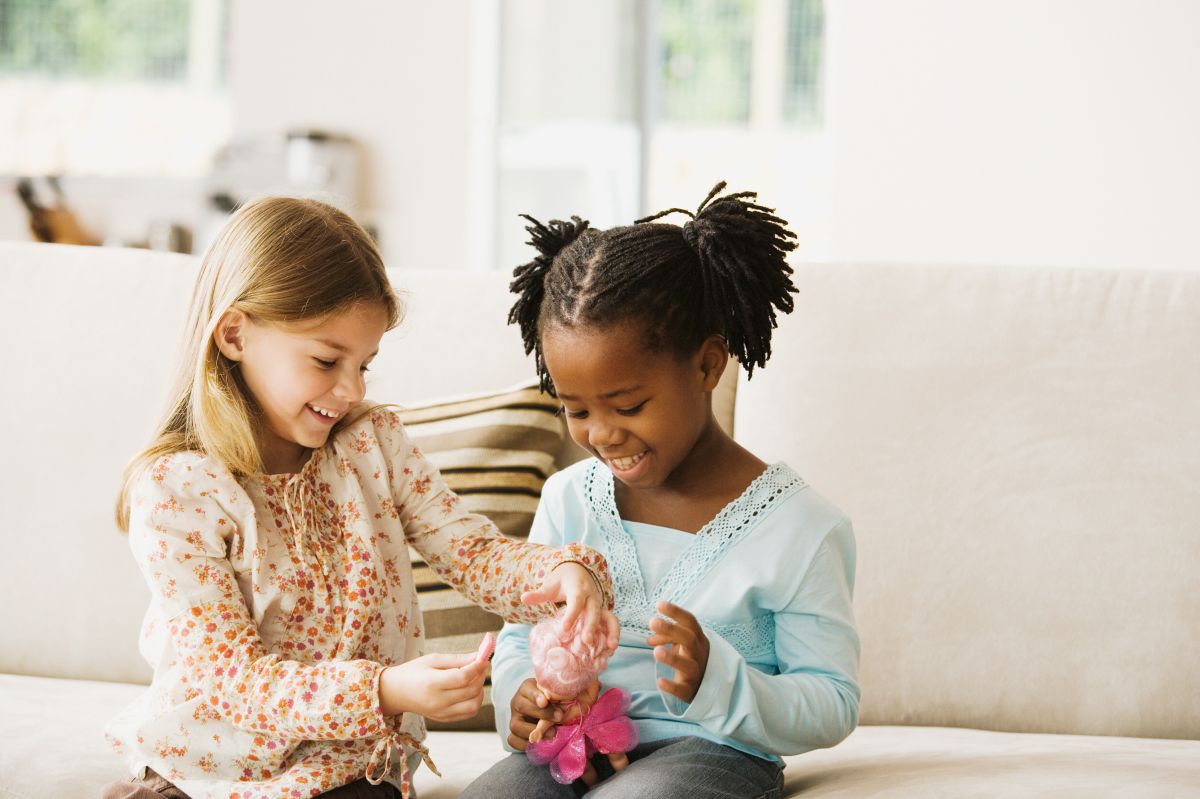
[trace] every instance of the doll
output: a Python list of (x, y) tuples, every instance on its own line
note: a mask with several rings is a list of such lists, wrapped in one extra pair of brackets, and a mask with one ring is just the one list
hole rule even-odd
[[(529, 638), (530, 654), (538, 687), (548, 701), (563, 707), (564, 715), (557, 727), (549, 720), (540, 720), (530, 735), (527, 755), (531, 762), (550, 765), (552, 777), (561, 784), (569, 784), (582, 777), (589, 786), (595, 781), (596, 773), (589, 760), (595, 752), (606, 754), (615, 772), (624, 769), (629, 763), (626, 753), (636, 745), (638, 736), (636, 727), (626, 714), (630, 703), (630, 695), (625, 689), (613, 688), (597, 696), (599, 675), (607, 666), (610, 653), (605, 647), (602, 633), (587, 639), (581, 632), (582, 619), (565, 629), (561, 615), (534, 625)], [(545, 738), (552, 729), (555, 735)]]

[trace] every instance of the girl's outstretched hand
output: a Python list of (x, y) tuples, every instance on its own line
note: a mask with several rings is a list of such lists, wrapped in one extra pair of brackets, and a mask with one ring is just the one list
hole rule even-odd
[(385, 668), (379, 680), (380, 711), (387, 717), (403, 712), (412, 712), (437, 721), (456, 721), (470, 718), (478, 712), (482, 704), (484, 679), (489, 662), (475, 652), (460, 654), (429, 654), (401, 664)]
[(563, 625), (567, 630), (582, 615), (584, 619), (583, 633), (588, 637), (601, 633), (605, 638), (608, 651), (615, 652), (619, 641), (620, 625), (615, 615), (606, 608), (601, 593), (591, 572), (577, 562), (564, 562), (555, 567), (538, 590), (524, 592), (521, 598), (522, 602), (528, 605), (550, 602), (567, 605)]
[(659, 600), (656, 610), (672, 619), (653, 618), (650, 622), (652, 634), (647, 640), (647, 644), (653, 647), (655, 660), (675, 669), (674, 680), (657, 679), (658, 688), (690, 704), (697, 694), (706, 670), (709, 651), (709, 642), (696, 618), (689, 612), (671, 603)]

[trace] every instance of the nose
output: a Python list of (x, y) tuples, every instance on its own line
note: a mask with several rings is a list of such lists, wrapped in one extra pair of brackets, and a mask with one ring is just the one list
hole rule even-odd
[(588, 441), (593, 451), (599, 451), (610, 450), (622, 443), (624, 436), (624, 430), (618, 426), (606, 421), (596, 420), (588, 426)]
[(365, 395), (365, 378), (360, 371), (347, 371), (342, 374), (333, 390), (333, 394), (340, 400), (344, 401), (351, 405), (361, 402)]

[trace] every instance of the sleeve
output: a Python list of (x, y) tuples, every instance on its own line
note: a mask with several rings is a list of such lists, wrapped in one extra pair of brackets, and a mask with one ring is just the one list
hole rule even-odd
[(237, 518), (251, 518), (248, 498), (227, 470), (190, 452), (162, 458), (136, 485), (132, 496), (129, 538), (135, 559), (163, 616), (174, 652), (171, 666), (182, 670), (189, 700), (201, 699), (196, 713), (225, 720), (240, 729), (296, 739), (347, 739), (377, 736), (388, 732), (388, 723), (379, 710), (377, 681), (383, 666), (367, 660), (342, 661), (311, 665), (284, 659), (266, 651), (240, 589), (228, 555), (228, 546), (238, 531)]
[(854, 627), (852, 601), (855, 561), (853, 534), (848, 520), (844, 520), (821, 542), (795, 595), (783, 610), (775, 614), (776, 653), (779, 674), (769, 675), (749, 666), (739, 652), (719, 635), (706, 629), (710, 644), (709, 660), (700, 689), (690, 705), (669, 694), (661, 693), (669, 711), (681, 719), (694, 721), (717, 735), (733, 739), (757, 750), (786, 756), (838, 744), (857, 726), (860, 691), (857, 682), (859, 640)]
[[(496, 728), (503, 746), (509, 751), (517, 751), (508, 746), (509, 727), (511, 716), (511, 701), (520, 685), (534, 675), (528, 644), (531, 625), (507, 623), (500, 632), (492, 662), (492, 697)], [(533, 521), (529, 538), (531, 542), (554, 546), (560, 545), (564, 539), (561, 530), (554, 518), (554, 494), (551, 483), (547, 483)]]
[(407, 540), (444, 581), (473, 602), (511, 622), (536, 622), (554, 609), (521, 604), (522, 593), (539, 588), (553, 568), (567, 562), (577, 562), (589, 570), (596, 581), (607, 608), (612, 609), (615, 599), (606, 559), (595, 549), (576, 543), (560, 546), (549, 546), (505, 537), (488, 518), (465, 511), (458, 496), (446, 486), (439, 472), (408, 436), (395, 413), (379, 412), (375, 415), (376, 430), (387, 457), (392, 498)]

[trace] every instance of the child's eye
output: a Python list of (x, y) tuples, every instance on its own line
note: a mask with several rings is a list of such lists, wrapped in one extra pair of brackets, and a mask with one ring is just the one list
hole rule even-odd
[(561, 405), (557, 411), (557, 415), (562, 416), (564, 415), (572, 419), (582, 419), (587, 417), (587, 411), (571, 411), (562, 406)]
[(647, 400), (627, 409), (618, 409), (617, 413), (623, 416), (632, 416), (637, 414), (645, 405), (648, 400)]
[(336, 365), (336, 361), (331, 361), (318, 358), (313, 358), (319, 366), (324, 369), (332, 369)]

